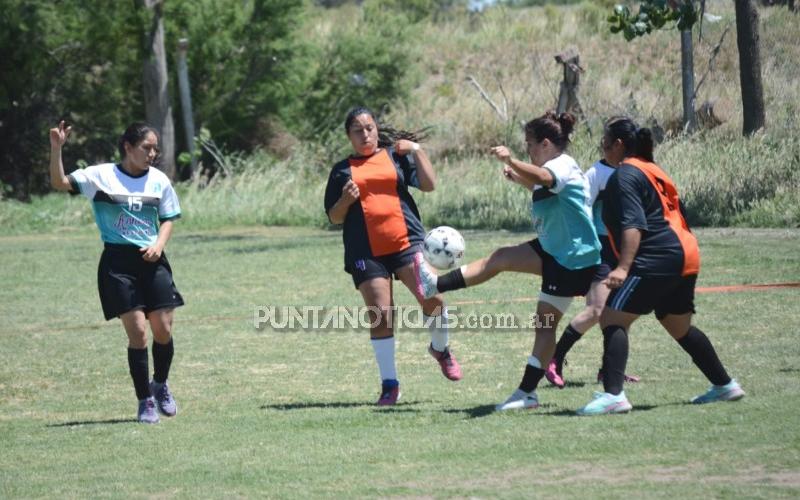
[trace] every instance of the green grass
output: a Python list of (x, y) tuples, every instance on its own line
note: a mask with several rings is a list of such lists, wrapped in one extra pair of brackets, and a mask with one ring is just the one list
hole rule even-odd
[[(360, 297), (342, 270), (340, 233), (300, 228), (247, 228), (189, 232), (179, 226), (168, 250), (177, 282), (188, 304), (175, 315), (176, 356), (170, 381), (181, 408), (178, 416), (151, 427), (133, 423), (135, 403), (125, 358), (125, 336), (118, 321), (103, 322), (95, 289), (95, 270), (101, 247), (93, 230), (1, 237), (0, 337), (4, 346), (0, 353), (0, 497), (253, 497), (379, 497), (723, 497), (796, 498), (800, 492), (800, 400), (797, 290), (785, 289), (697, 295), (698, 325), (710, 335), (727, 366), (749, 394), (742, 402), (695, 407), (684, 403), (707, 385), (684, 352), (648, 317), (637, 322), (632, 333), (629, 372), (642, 376), (643, 382), (626, 388), (635, 410), (624, 417), (575, 418), (571, 413), (589, 400), (601, 349), (600, 335), (596, 329), (570, 353), (566, 389), (540, 388), (541, 410), (498, 415), (489, 410), (516, 386), (531, 342), (530, 332), (455, 331), (450, 338), (466, 374), (459, 384), (446, 381), (426, 353), (427, 333), (398, 331), (398, 366), (404, 394), (401, 404), (388, 410), (374, 407), (379, 381), (366, 331), (282, 332), (252, 328), (255, 305), (360, 305)], [(799, 231), (725, 229), (699, 231), (704, 263), (699, 286), (800, 281)], [(449, 302), (500, 301), (458, 306), (460, 314), (510, 312), (524, 318), (534, 306), (519, 299), (536, 297), (539, 278), (505, 274), (481, 286), (449, 294)], [(469, 259), (482, 255), (496, 246), (524, 241), (528, 233), (466, 232)], [(412, 305), (411, 294), (397, 290), (397, 304)]]

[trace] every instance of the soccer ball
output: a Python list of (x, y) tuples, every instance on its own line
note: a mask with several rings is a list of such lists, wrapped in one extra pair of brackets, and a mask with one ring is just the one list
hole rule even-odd
[(465, 247), (465, 243), (461, 234), (454, 228), (447, 226), (439, 226), (428, 232), (424, 239), (423, 246), (423, 254), (426, 261), (436, 268), (442, 270), (446, 270), (460, 265), (464, 255)]

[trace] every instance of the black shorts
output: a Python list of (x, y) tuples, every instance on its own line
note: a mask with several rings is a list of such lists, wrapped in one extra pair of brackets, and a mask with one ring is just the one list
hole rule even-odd
[(553, 256), (544, 251), (538, 239), (534, 239), (528, 243), (540, 257), (542, 261), (542, 280), (541, 291), (550, 295), (564, 297), (584, 296), (588, 292), (595, 274), (598, 266), (591, 266), (575, 270), (571, 270), (558, 263)]
[(655, 311), (657, 319), (662, 319), (667, 315), (679, 315), (695, 312), (694, 297), (697, 275), (685, 276), (643, 276), (629, 275), (620, 288), (612, 290), (605, 305), (610, 309), (640, 315), (645, 315)]
[(130, 245), (118, 245), (106, 244), (98, 266), (98, 289), (105, 319), (110, 320), (132, 310), (142, 309), (146, 314), (155, 310), (183, 306), (184, 302), (174, 283), (172, 271), (165, 254), (156, 262), (148, 262), (143, 259), (138, 247)]
[(388, 278), (391, 276), (397, 279), (396, 270), (413, 263), (415, 254), (421, 251), (421, 247), (418, 243), (404, 250), (391, 254), (365, 259), (360, 259), (348, 264), (344, 269), (351, 274), (356, 290), (364, 282), (370, 279), (379, 277)]
[(617, 266), (618, 260), (612, 248), (607, 235), (597, 235), (601, 243), (601, 263), (598, 267), (593, 278), (593, 282), (601, 281), (607, 278), (611, 271)]

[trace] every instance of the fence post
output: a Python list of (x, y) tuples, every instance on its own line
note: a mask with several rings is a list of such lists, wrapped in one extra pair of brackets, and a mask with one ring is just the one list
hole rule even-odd
[(582, 116), (583, 112), (579, 102), (578, 93), (580, 81), (580, 73), (585, 71), (579, 64), (579, 54), (575, 48), (570, 48), (555, 56), (556, 63), (563, 65), (564, 71), (564, 75), (563, 80), (560, 84), (558, 101), (556, 110), (558, 114), (568, 111), (575, 111), (577, 115)]

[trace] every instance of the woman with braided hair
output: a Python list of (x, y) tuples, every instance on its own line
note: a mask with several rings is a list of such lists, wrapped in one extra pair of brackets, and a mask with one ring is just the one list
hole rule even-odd
[(440, 296), (424, 297), (414, 269), (422, 264), (421, 245), (425, 234), (418, 210), (408, 188), (415, 187), (424, 192), (434, 191), (436, 179), (430, 160), (419, 144), (420, 135), (379, 126), (371, 110), (359, 106), (348, 113), (345, 120), (345, 130), (355, 153), (333, 166), (326, 188), (324, 203), (326, 213), (331, 223), (343, 226), (344, 268), (351, 276), (372, 316), (370, 335), (382, 382), (381, 395), (376, 404), (383, 406), (395, 405), (401, 395), (395, 364), (395, 341), (392, 322), (393, 290), (392, 277), (400, 280), (415, 296), (421, 305), (424, 318), (430, 329), (431, 341), (428, 351), (438, 363), (445, 377), (454, 382), (462, 378), (460, 367), (448, 347), (447, 310)]

